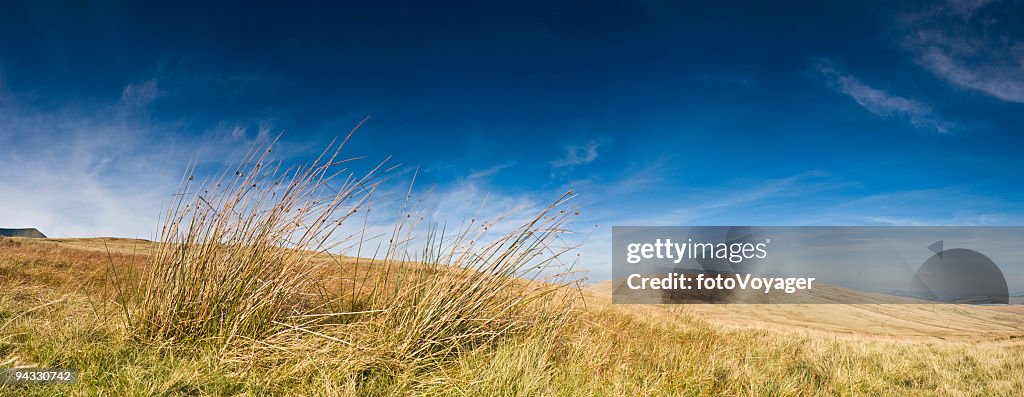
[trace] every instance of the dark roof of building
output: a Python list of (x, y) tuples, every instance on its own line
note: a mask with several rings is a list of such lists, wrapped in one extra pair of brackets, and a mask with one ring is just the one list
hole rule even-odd
[(46, 238), (46, 236), (38, 230), (34, 228), (10, 229), (4, 229), (0, 228), (0, 237), (15, 237), (38, 238)]

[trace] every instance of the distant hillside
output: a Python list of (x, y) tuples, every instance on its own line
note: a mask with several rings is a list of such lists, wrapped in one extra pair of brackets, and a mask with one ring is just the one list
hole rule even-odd
[[(459, 331), (458, 326), (433, 327), (439, 322), (451, 322), (451, 315), (404, 315), (392, 324), (371, 306), (358, 313), (336, 302), (324, 314), (343, 317), (352, 324), (317, 324), (303, 316), (303, 328), (276, 332), (269, 341), (244, 341), (222, 348), (200, 339), (196, 345), (177, 345), (178, 340), (149, 341), (126, 331), (121, 305), (140, 305), (132, 300), (118, 301), (118, 293), (142, 287), (134, 276), (151, 263), (150, 255), (162, 243), (112, 238), (11, 239), (0, 243), (0, 318), (0, 367), (71, 367), (81, 371), (77, 383), (51, 386), (0, 385), (0, 396), (199, 394), (224, 395), (480, 395), (607, 396), (742, 395), (1011, 396), (1024, 390), (1024, 314), (996, 311), (1007, 307), (942, 304), (611, 304), (612, 282), (593, 285), (583, 292), (585, 301), (570, 303), (574, 319), (547, 321), (508, 338), (442, 350), (437, 358), (416, 358), (428, 335), (438, 341)], [(357, 268), (354, 260), (324, 259), (322, 271), (308, 274), (325, 281), (307, 296), (373, 292), (373, 269), (387, 268), (404, 289), (427, 285), (430, 269), (400, 265)], [(387, 299), (412, 299), (406, 306), (419, 305), (429, 295), (388, 288)], [(822, 301), (846, 301), (839, 294), (856, 292), (821, 288)], [(454, 278), (437, 289), (457, 288), (462, 279)], [(479, 294), (490, 296), (499, 290), (478, 288)], [(514, 310), (512, 305), (499, 304), (495, 310)], [(445, 299), (453, 305), (467, 305), (459, 299)]]
[(38, 230), (34, 228), (12, 229), (4, 229), (0, 228), (0, 237), (13, 237), (36, 238), (48, 238)]
[[(866, 293), (829, 285), (816, 285), (812, 301), (798, 304), (786, 303), (733, 304), (636, 304), (614, 305), (648, 317), (663, 317), (675, 310), (679, 310), (711, 323), (731, 328), (758, 328), (782, 331), (805, 332), (809, 331), (853, 337), (885, 337), (909, 340), (919, 339), (966, 340), (998, 340), (1024, 338), (1024, 306), (983, 306), (937, 303), (881, 294)], [(625, 287), (608, 281), (585, 287), (586, 298), (598, 303), (611, 304), (614, 289)]]

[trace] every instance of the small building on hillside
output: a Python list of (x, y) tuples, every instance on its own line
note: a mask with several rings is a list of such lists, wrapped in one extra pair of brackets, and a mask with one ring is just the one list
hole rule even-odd
[(12, 237), (35, 238), (47, 238), (45, 235), (35, 228), (10, 229), (6, 229), (0, 228), (0, 237)]

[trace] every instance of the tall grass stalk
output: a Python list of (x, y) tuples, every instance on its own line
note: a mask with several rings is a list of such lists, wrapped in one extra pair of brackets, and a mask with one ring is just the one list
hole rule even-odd
[(238, 164), (217, 177), (197, 183), (192, 175), (195, 166), (189, 167), (179, 186), (178, 192), (163, 220), (158, 241), (164, 243), (153, 253), (135, 294), (127, 294), (124, 300), (129, 328), (142, 337), (184, 341), (219, 340), (226, 343), (238, 337), (257, 338), (265, 335), (280, 320), (300, 309), (316, 285), (317, 257), (342, 242), (334, 236), (337, 230), (372, 193), (376, 169), (358, 179), (339, 167), (347, 161), (338, 156), (347, 139), (337, 145), (331, 145), (310, 165), (286, 169), (269, 159), (273, 143), (264, 150), (252, 149)]
[(424, 233), (414, 233), (415, 225), (401, 221), (394, 231), (385, 258), (362, 265), (377, 269), (355, 285), (369, 291), (356, 295), (358, 301), (343, 301), (349, 310), (374, 309), (363, 316), (370, 325), (377, 327), (376, 335), (385, 335), (393, 349), (414, 360), (428, 360), (489, 343), (510, 335), (543, 330), (557, 331), (569, 319), (578, 281), (571, 272), (573, 263), (563, 259), (575, 246), (561, 238), (568, 231), (567, 226), (575, 212), (565, 209), (573, 194), (569, 192), (507, 232), (488, 239), (488, 232), (498, 224), (507, 223), (506, 216), (522, 211), (513, 211), (484, 222), (472, 221), (447, 236), (443, 227), (429, 226)]
[[(271, 148), (250, 150), (244, 159), (218, 177), (196, 183), (191, 175), (195, 167), (190, 165), (162, 222), (158, 244), (148, 263), (130, 286), (117, 288), (127, 326), (138, 337), (176, 343), (212, 342), (224, 346), (251, 339), (278, 352), (301, 351), (311, 338), (322, 343), (376, 352), (416, 368), (511, 335), (542, 330), (556, 332), (570, 317), (578, 286), (570, 273), (573, 264), (562, 259), (574, 246), (562, 239), (575, 212), (569, 208), (570, 192), (495, 238), (494, 227), (511, 222), (512, 211), (485, 222), (474, 219), (452, 232), (442, 225), (424, 225), (411, 202), (411, 187), (400, 207), (392, 231), (373, 257), (363, 259), (367, 222), (365, 217), (350, 241), (339, 231), (357, 213), (367, 217), (385, 162), (360, 177), (339, 166), (347, 162), (339, 156), (346, 140), (330, 146), (310, 165), (286, 169), (270, 159)], [(333, 252), (344, 245), (358, 248), (356, 258), (342, 257)], [(332, 277), (343, 282), (330, 284)]]

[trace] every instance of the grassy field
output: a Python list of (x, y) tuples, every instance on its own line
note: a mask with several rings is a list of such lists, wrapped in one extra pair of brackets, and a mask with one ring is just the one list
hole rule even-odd
[[(46, 240), (2, 239), (0, 243), (0, 358), (2, 366), (72, 367), (82, 370), (79, 385), (42, 386), (4, 386), (0, 394), (13, 395), (528, 395), (1018, 395), (1024, 388), (1024, 341), (1008, 329), (1024, 326), (1024, 317), (969, 307), (936, 306), (931, 317), (900, 306), (846, 307), (842, 305), (784, 306), (612, 306), (597, 287), (584, 291), (569, 309), (570, 317), (558, 321), (557, 330), (542, 323), (487, 341), (426, 359), (408, 352), (418, 346), (406, 346), (387, 329), (347, 329), (286, 333), (222, 343), (184, 343), (176, 340), (139, 338), (128, 328), (110, 294), (110, 273), (145, 265), (156, 244), (131, 240), (83, 239)], [(855, 320), (899, 316), (902, 309), (915, 313), (898, 327), (885, 328), (883, 320)], [(936, 323), (948, 322), (948, 334)], [(332, 335), (349, 343), (331, 341)]]
[[(271, 149), (252, 151), (241, 163), (212, 179), (194, 181), (189, 169), (159, 225), (158, 242), (117, 239), (0, 239), (0, 367), (52, 367), (80, 369), (80, 383), (65, 385), (0, 385), (0, 395), (20, 396), (47, 395), (284, 395), (621, 396), (652, 395), (1020, 395), (1024, 387), (1024, 314), (975, 307), (935, 305), (787, 305), (623, 306), (610, 304), (608, 284), (584, 287), (565, 258), (575, 247), (563, 237), (576, 210), (566, 205), (571, 192), (535, 214), (514, 218), (513, 227), (493, 231), (506, 214), (487, 220), (472, 219), (453, 230), (426, 224), (408, 193), (396, 212), (399, 219), (372, 250), (362, 235), (378, 181), (372, 172), (360, 178), (338, 169), (340, 144), (306, 167), (283, 169), (266, 159)], [(356, 241), (353, 258), (329, 254)]]

